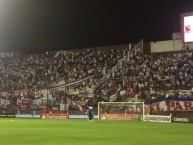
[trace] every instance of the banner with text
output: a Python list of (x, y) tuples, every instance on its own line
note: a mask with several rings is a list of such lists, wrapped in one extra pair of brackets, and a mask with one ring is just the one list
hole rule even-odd
[[(155, 99), (150, 103), (151, 114), (152, 113), (156, 113), (171, 112), (175, 111), (176, 112), (193, 112), (193, 98), (180, 98), (173, 100), (175, 99), (167, 99), (164, 97), (160, 97)], [(146, 106), (150, 106), (149, 105), (146, 101)]]
[[(88, 115), (82, 114), (77, 115), (73, 114), (69, 114), (69, 119), (88, 119)], [(98, 115), (94, 115), (94, 119), (98, 119)]]
[(100, 114), (99, 118), (100, 117), (99, 119), (104, 120), (129, 120), (127, 121), (134, 120), (138, 120), (139, 116), (140, 115), (128, 114)]
[(193, 117), (172, 117), (172, 122), (185, 123), (193, 123)]
[(155, 115), (144, 115), (144, 121), (157, 122), (171, 122), (171, 116), (167, 116)]
[(15, 118), (15, 114), (0, 114), (0, 118)]
[(42, 119), (59, 119), (63, 120), (68, 119), (68, 114), (57, 113), (53, 113), (49, 114), (47, 113), (42, 113), (41, 116)]
[(35, 118), (40, 119), (40, 115), (38, 114), (16, 114), (15, 117), (18, 118)]

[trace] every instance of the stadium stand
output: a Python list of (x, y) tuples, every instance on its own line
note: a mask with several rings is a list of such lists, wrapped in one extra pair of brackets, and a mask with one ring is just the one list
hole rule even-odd
[[(192, 53), (184, 52), (161, 54), (144, 54), (140, 52), (136, 52), (128, 59), (128, 55), (131, 51), (127, 48), (123, 48), (121, 49), (108, 49), (104, 50), (86, 49), (79, 51), (67, 51), (49, 52), (42, 54), (34, 54), (21, 56), (12, 58), (7, 61), (0, 60), (0, 93), (1, 103), (0, 110), (19, 111), (26, 111), (30, 112), (31, 110), (50, 111), (59, 111), (60, 105), (63, 104), (68, 104), (71, 111), (82, 111), (87, 104), (97, 107), (97, 102), (102, 101), (147, 101), (150, 99), (155, 99), (161, 96), (169, 97), (176, 96), (180, 98), (186, 98), (193, 97), (192, 93), (193, 79), (193, 68)], [(40, 99), (39, 104), (35, 101)]]

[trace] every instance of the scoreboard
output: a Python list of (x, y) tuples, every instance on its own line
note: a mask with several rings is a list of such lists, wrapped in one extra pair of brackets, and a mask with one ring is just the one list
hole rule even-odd
[(181, 14), (181, 30), (184, 42), (185, 43), (193, 42), (193, 12), (189, 12), (191, 13), (185, 13)]

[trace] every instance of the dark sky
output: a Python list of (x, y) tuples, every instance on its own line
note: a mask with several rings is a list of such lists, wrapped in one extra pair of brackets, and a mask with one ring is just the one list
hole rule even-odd
[(193, 11), (193, 0), (0, 0), (0, 52), (5, 51), (48, 51), (65, 49), (94, 47), (121, 44), (126, 44), (136, 42), (143, 38), (146, 41), (151, 41), (172, 39), (172, 32), (176, 32), (180, 31), (180, 13)]

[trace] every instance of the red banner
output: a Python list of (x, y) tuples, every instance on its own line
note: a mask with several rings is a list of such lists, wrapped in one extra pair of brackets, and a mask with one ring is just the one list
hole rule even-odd
[(166, 100), (159, 102), (151, 104), (151, 112), (154, 113), (158, 113), (168, 111), (189, 111), (187, 112), (193, 111), (193, 101), (170, 101), (172, 100), (164, 101)]
[(41, 118), (44, 119), (65, 119), (63, 120), (68, 119), (68, 114), (52, 113), (50, 114), (46, 113), (42, 113), (44, 114), (41, 114)]
[(100, 114), (100, 119), (103, 120), (134, 120), (134, 116), (131, 114)]

